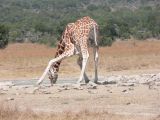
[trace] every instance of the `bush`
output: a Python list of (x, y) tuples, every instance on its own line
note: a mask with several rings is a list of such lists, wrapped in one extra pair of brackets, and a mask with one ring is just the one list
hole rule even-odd
[(111, 46), (112, 44), (112, 43), (116, 40), (112, 38), (107, 36), (103, 36), (102, 39), (99, 44), (101, 46)]
[(50, 46), (54, 46), (52, 47), (56, 46), (57, 40), (54, 36), (51, 35), (46, 33), (46, 34), (40, 36), (42, 37), (39, 37), (38, 42), (41, 44), (46, 44)]
[(4, 25), (0, 25), (0, 49), (1, 49), (5, 48), (8, 44), (9, 34), (9, 28)]

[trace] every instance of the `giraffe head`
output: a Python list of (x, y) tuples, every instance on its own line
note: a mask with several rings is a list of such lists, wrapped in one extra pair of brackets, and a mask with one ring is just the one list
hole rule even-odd
[(58, 78), (58, 73), (56, 72), (54, 72), (50, 70), (48, 73), (49, 78), (51, 83), (51, 85), (55, 84)]

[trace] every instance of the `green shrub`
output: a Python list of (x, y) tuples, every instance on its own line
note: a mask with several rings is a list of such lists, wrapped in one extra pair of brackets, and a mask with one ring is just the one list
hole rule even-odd
[(1, 49), (5, 48), (8, 44), (9, 35), (9, 31), (8, 27), (7, 27), (4, 25), (0, 25), (0, 49)]

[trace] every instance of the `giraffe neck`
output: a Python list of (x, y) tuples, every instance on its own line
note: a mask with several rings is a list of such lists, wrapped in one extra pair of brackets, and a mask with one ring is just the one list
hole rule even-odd
[[(61, 62), (61, 60), (56, 62), (55, 62), (51, 67), (48, 73), (50, 81), (51, 81), (51, 85), (52, 84), (56, 83), (58, 77), (58, 73)], [(55, 55), (55, 58), (59, 56), (64, 52), (65, 44), (63, 40), (61, 40), (58, 45), (57, 51)]]
[[(61, 40), (58, 45), (57, 52), (56, 50), (55, 58), (59, 56), (63, 53), (65, 48), (65, 44), (63, 40)], [(59, 62), (55, 62), (52, 66), (53, 71), (56, 73), (58, 73), (61, 62), (62, 61), (57, 61)]]

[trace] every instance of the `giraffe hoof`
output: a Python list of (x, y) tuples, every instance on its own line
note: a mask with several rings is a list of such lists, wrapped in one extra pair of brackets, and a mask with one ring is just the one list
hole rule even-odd
[(40, 88), (40, 87), (41, 86), (37, 87), (34, 88), (32, 93), (36, 93)]
[(97, 87), (97, 84), (91, 81), (89, 81), (88, 85), (92, 86)]
[(90, 81), (87, 85), (87, 89), (97, 89), (97, 84), (95, 84), (95, 83)]
[(42, 82), (41, 81), (37, 81), (36, 85), (40, 85)]

